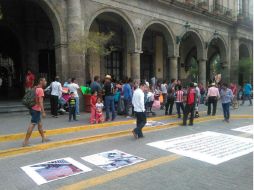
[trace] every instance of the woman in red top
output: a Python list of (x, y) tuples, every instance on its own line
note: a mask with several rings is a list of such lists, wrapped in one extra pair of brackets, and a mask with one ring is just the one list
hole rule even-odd
[(97, 96), (97, 92), (95, 91), (91, 97), (90, 101), (91, 107), (89, 108), (91, 108), (90, 123), (93, 124), (96, 122), (96, 110)]
[(34, 84), (35, 76), (31, 71), (32, 70), (28, 70), (27, 72), (26, 79), (25, 87), (26, 89), (30, 89), (33, 88)]

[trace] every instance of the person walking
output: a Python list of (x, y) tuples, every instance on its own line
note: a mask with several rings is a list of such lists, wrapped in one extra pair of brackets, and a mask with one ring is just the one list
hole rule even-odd
[(194, 86), (196, 90), (196, 96), (197, 100), (196, 98), (195, 111), (195, 118), (198, 118), (199, 116), (199, 106), (201, 95), (200, 90), (197, 83), (194, 83)]
[(252, 88), (251, 84), (249, 84), (246, 80), (243, 88), (243, 97), (242, 104), (240, 105), (244, 105), (246, 99), (248, 99), (250, 103), (249, 106), (252, 106), (252, 102), (251, 97)]
[(144, 92), (146, 88), (146, 84), (142, 82), (141, 84), (140, 82), (139, 88), (137, 88), (134, 92), (132, 100), (132, 103), (134, 107), (134, 109), (136, 116), (136, 127), (132, 132), (134, 136), (136, 139), (144, 137), (142, 132), (142, 128), (145, 126), (146, 122), (145, 102), (144, 97)]
[(222, 106), (223, 109), (224, 119), (225, 122), (229, 122), (230, 114), (230, 103), (232, 102), (234, 95), (233, 97), (233, 93), (231, 89), (229, 89), (227, 84), (225, 83), (221, 85), (223, 86), (222, 87), (220, 91), (220, 94)]
[(193, 83), (190, 83), (190, 85), (187, 91), (187, 98), (185, 107), (184, 111), (183, 122), (183, 126), (186, 126), (187, 124), (188, 115), (190, 114), (189, 125), (191, 126), (193, 125), (194, 115), (195, 108), (197, 97), (196, 90)]
[(46, 116), (46, 112), (45, 114), (43, 99), (44, 95), (44, 91), (43, 88), (45, 88), (47, 83), (46, 79), (45, 78), (41, 78), (40, 77), (38, 86), (35, 87), (35, 98), (36, 104), (32, 107), (30, 111), (31, 117), (31, 122), (27, 130), (27, 132), (24, 140), (22, 146), (25, 147), (29, 145), (29, 140), (32, 134), (33, 130), (36, 125), (38, 125), (38, 130), (40, 134), (42, 139), (42, 143), (45, 142), (49, 141), (48, 140), (45, 136), (43, 129), (42, 121), (41, 120), (41, 115), (44, 119)]
[(58, 76), (56, 76), (54, 82), (51, 83), (50, 86), (45, 89), (45, 91), (49, 91), (47, 90), (51, 89), (50, 99), (51, 109), (51, 113), (52, 117), (57, 118), (58, 116), (58, 102), (62, 95), (62, 86), (60, 82), (59, 83), (60, 79)]
[(207, 115), (210, 115), (211, 113), (211, 105), (213, 105), (212, 114), (214, 116), (216, 115), (217, 103), (217, 102), (220, 97), (219, 91), (217, 87), (216, 88), (215, 83), (212, 83), (210, 88), (208, 89), (207, 98), (208, 104), (208, 108)]
[(78, 116), (80, 115), (79, 108), (79, 98), (78, 91), (80, 88), (80, 86), (76, 83), (76, 79), (74, 78), (72, 78), (71, 81), (72, 82), (68, 85), (69, 91), (74, 93), (74, 96), (76, 100), (76, 115)]
[(165, 107), (165, 115), (172, 115), (173, 108), (175, 97), (175, 91), (173, 87), (169, 88), (168, 87), (167, 100)]
[(105, 94), (105, 100), (106, 116), (106, 121), (109, 121), (110, 117), (109, 115), (110, 113), (110, 109), (112, 113), (112, 119), (110, 120), (114, 121), (116, 116), (115, 113), (114, 97), (114, 93), (115, 89), (113, 82), (112, 84), (112, 79), (110, 75), (106, 75), (105, 80), (104, 87), (103, 87)]

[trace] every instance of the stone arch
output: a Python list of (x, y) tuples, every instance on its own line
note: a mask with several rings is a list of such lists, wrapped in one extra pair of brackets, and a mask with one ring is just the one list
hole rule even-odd
[[(193, 37), (193, 41), (194, 41), (198, 51), (197, 52), (197, 58), (198, 60), (202, 60), (207, 59), (207, 55), (206, 57), (205, 52), (204, 39), (199, 32), (194, 29), (187, 29), (189, 30), (185, 32), (181, 35), (183, 39), (187, 36), (191, 35)], [(181, 41), (178, 48), (179, 48), (180, 51), (180, 46), (182, 42), (183, 41)]]
[(154, 25), (158, 25), (164, 36), (167, 42), (168, 54), (169, 57), (173, 57), (176, 56), (175, 40), (173, 32), (167, 24), (162, 21), (158, 20), (151, 20), (144, 26), (141, 32), (141, 33), (139, 41), (139, 46), (142, 51), (142, 45), (143, 37), (148, 28)]
[(66, 28), (63, 21), (62, 20), (58, 12), (56, 7), (49, 1), (45, 0), (37, 0), (33, 2), (36, 3), (45, 11), (45, 12), (51, 22), (54, 32), (55, 40), (56, 44), (55, 45), (57, 46), (63, 44), (65, 44), (67, 40), (67, 36), (65, 30), (66, 32)]
[(112, 13), (117, 15), (127, 23), (126, 29), (130, 37), (129, 48), (130, 51), (136, 51), (137, 49), (137, 36), (135, 32), (135, 30), (132, 23), (130, 19), (124, 12), (117, 9), (111, 8), (112, 7), (107, 7), (105, 8), (99, 9), (99, 10), (95, 12), (95, 14), (91, 16), (88, 23), (85, 28), (86, 35), (90, 34), (89, 33), (90, 27), (91, 29), (92, 24), (96, 18), (100, 15), (104, 13)]
[(209, 58), (208, 52), (209, 54), (209, 48), (210, 44), (212, 44), (216, 45), (219, 49), (220, 54), (221, 58), (221, 63), (224, 65), (228, 64), (227, 60), (228, 52), (228, 46), (224, 38), (220, 35), (216, 38), (212, 37), (208, 42), (207, 53), (207, 58)]
[(242, 42), (244, 41), (240, 42), (239, 47), (239, 59), (243, 58), (244, 57), (252, 57), (252, 50), (250, 46), (247, 42)]

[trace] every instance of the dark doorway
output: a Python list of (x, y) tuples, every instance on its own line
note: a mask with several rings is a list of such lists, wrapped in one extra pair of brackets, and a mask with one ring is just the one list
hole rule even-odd
[(47, 78), (48, 81), (52, 81), (56, 75), (55, 62), (55, 51), (51, 50), (40, 50), (39, 53), (39, 69), (40, 77), (44, 77)]

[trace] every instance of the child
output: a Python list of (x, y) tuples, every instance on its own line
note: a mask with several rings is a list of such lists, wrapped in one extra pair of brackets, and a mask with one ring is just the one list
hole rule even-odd
[(97, 92), (95, 91), (91, 97), (90, 101), (91, 109), (90, 123), (93, 124), (95, 123), (96, 119), (96, 108), (97, 96)]
[(103, 110), (104, 104), (103, 106), (102, 100), (99, 96), (97, 99), (96, 108), (96, 123), (102, 123), (104, 120), (103, 114)]
[(76, 101), (74, 92), (71, 92), (70, 95), (70, 97), (68, 101), (69, 109), (69, 121), (70, 123), (73, 115), (73, 120), (76, 121), (77, 121), (76, 116)]

